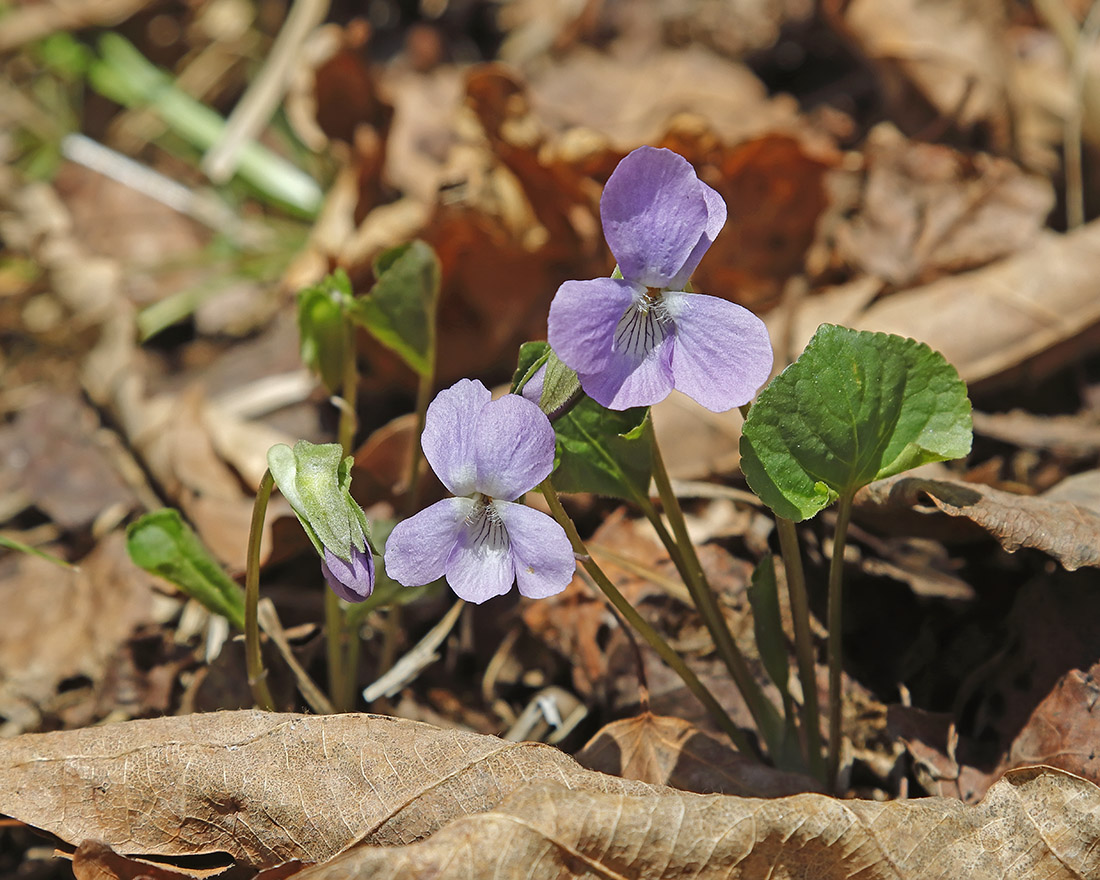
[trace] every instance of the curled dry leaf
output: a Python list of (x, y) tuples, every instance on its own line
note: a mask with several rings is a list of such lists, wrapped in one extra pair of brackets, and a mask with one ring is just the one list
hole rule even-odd
[(908, 141), (891, 125), (880, 125), (870, 133), (865, 151), (867, 174), (861, 205), (856, 216), (836, 231), (842, 260), (894, 285), (902, 286), (977, 267), (1029, 248), (1038, 239), (1054, 201), (1054, 191), (1047, 179), (1026, 173), (1011, 161), (981, 153), (968, 155), (943, 145)]
[(1083, 566), (1100, 566), (1100, 493), (1085, 491), (1100, 480), (1100, 470), (1064, 480), (1043, 496), (1023, 496), (979, 484), (946, 479), (926, 479), (904, 475), (872, 483), (857, 494), (857, 503), (867, 512), (887, 513), (899, 510), (912, 510), (924, 514), (942, 513), (971, 521), (994, 536), (1008, 552), (1013, 552), (1022, 547), (1031, 547), (1047, 553), (1071, 571)]
[(847, 0), (829, 0), (823, 5), (834, 24), (876, 67), (892, 114), (903, 121), (909, 131), (952, 124), (967, 132), (982, 125), (999, 149), (1007, 152), (1011, 143), (1011, 111), (1008, 85), (1013, 77), (1003, 39), (1007, 23), (1003, 6), (993, 0)]
[(590, 769), (645, 782), (667, 785), (683, 791), (729, 794), (747, 797), (779, 797), (811, 791), (822, 791), (819, 783), (809, 777), (768, 767), (752, 757), (739, 753), (724, 740), (706, 732), (683, 719), (646, 712), (632, 718), (622, 719), (606, 725), (589, 741), (577, 756), (579, 762)]
[(1065, 675), (1032, 714), (1028, 722), (1013, 743), (1008, 759), (1009, 765), (1015, 767), (1040, 763), (1062, 768), (1095, 782), (1100, 780), (1100, 668), (1100, 662), (1087, 671), (1075, 669)]
[(569, 790), (548, 780), (525, 786), (491, 812), (454, 821), (427, 840), (404, 848), (358, 848), (301, 874), (302, 880), (344, 880), (348, 878), (465, 877), (523, 878), (692, 877), (698, 880), (813, 877), (817, 880), (931, 880), (935, 878), (1080, 880), (1100, 872), (1100, 788), (1075, 776), (1045, 767), (1011, 772), (975, 807), (942, 797), (886, 803), (834, 799), (812, 793), (774, 800), (686, 794), (670, 790), (643, 796)]
[(772, 800), (686, 793), (583, 770), (567, 756), (549, 747), (439, 729), (407, 720), (361, 715), (312, 717), (251, 712), (221, 712), (22, 737), (0, 743), (0, 810), (72, 842), (98, 837), (120, 853), (175, 854), (226, 852), (257, 867), (293, 860), (329, 862), (301, 873), (302, 878), (397, 877), (644, 877), (751, 878), (763, 876), (913, 880), (961, 876), (979, 880), (1042, 876), (1047, 880), (1078, 880), (1100, 873), (1100, 788), (1074, 775), (1042, 766), (1009, 773), (977, 807), (942, 798), (883, 803), (804, 794)]

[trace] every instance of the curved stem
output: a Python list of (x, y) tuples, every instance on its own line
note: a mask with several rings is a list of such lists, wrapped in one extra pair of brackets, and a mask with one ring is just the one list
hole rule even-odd
[(751, 673), (744, 657), (737, 645), (706, 577), (689, 535), (683, 512), (672, 486), (651, 423), (649, 429), (653, 437), (653, 477), (665, 512), (672, 527), (679, 550), (683, 555), (684, 567), (680, 573), (686, 573), (686, 585), (726, 667), (729, 671), (773, 757), (777, 755), (782, 735), (782, 723), (776, 708), (766, 697)]
[(266, 509), (275, 483), (270, 472), (266, 470), (258, 488), (251, 519), (247, 550), (247, 562), (245, 586), (245, 645), (247, 674), (254, 701), (258, 707), (267, 711), (275, 711), (275, 704), (267, 684), (260, 645), (258, 617), (260, 548)]
[(727, 734), (738, 749), (747, 754), (753, 754), (754, 750), (745, 734), (740, 730), (710, 691), (656, 630), (649, 624), (619, 591), (590, 556), (574, 524), (562, 506), (548, 477), (539, 487), (549, 506), (552, 514), (565, 530), (577, 557), (614, 607), (681, 678), (690, 691), (703, 703), (715, 721)]
[(830, 789), (835, 788), (839, 769), (841, 729), (842, 685), (842, 589), (845, 543), (852, 507), (854, 492), (847, 492), (840, 496), (829, 570), (828, 601), (829, 718), (828, 737), (828, 757), (826, 769), (826, 781)]
[(810, 620), (808, 597), (798, 538), (794, 523), (790, 520), (777, 515), (776, 520), (787, 583), (795, 635), (795, 645), (800, 681), (803, 693), (802, 722), (806, 737), (807, 764), (816, 778), (822, 779), (824, 774), (814, 651)]

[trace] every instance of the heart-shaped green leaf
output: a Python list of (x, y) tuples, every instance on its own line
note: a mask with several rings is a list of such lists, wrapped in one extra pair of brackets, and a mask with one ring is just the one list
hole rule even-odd
[(955, 369), (938, 353), (922, 343), (895, 335), (854, 330), (827, 324), (821, 326), (800, 357), (763, 390), (745, 422), (740, 445), (742, 469), (751, 488), (776, 514), (795, 521), (810, 518), (841, 494), (925, 463), (959, 458), (969, 453), (972, 437), (971, 409), (965, 386)]

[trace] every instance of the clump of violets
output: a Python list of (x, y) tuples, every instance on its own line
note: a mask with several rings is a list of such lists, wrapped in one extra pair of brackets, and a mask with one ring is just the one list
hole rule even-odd
[(352, 457), (344, 457), (340, 444), (315, 444), (299, 440), (293, 448), (279, 443), (268, 451), (268, 465), (275, 483), (288, 501), (321, 559), (321, 569), (326, 582), (336, 595), (348, 602), (362, 602), (372, 594), (375, 581), (375, 570), (366, 515), (350, 495)]
[(564, 590), (576, 569), (572, 548), (563, 528), (547, 515), (517, 502), (553, 470), (555, 437), (548, 419), (535, 404), (515, 394), (494, 400), (482, 382), (466, 379), (439, 393), (427, 410), (422, 441), (423, 454), (440, 480), (455, 497), (442, 500), (397, 525), (388, 538), (385, 554), (386, 574), (406, 587), (425, 584), (444, 576), (458, 597), (477, 604), (509, 591), (514, 583), (527, 598), (544, 598)]
[(623, 158), (607, 182), (601, 199), (601, 216), (605, 237), (623, 277), (564, 282), (557, 291), (549, 312), (548, 341), (559, 358), (577, 373), (585, 394), (612, 410), (656, 404), (676, 388), (717, 413), (748, 403), (770, 375), (773, 355), (765, 324), (750, 311), (721, 298), (684, 291), (689, 278), (726, 221), (726, 205), (718, 193), (698, 179), (690, 163), (671, 150), (642, 147)]

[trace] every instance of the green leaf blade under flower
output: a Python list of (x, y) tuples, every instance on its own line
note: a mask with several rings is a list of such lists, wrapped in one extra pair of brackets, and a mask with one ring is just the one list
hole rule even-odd
[(969, 454), (972, 433), (970, 407), (965, 385), (948, 361), (921, 342), (893, 335), (822, 325), (798, 360), (774, 379), (761, 393), (744, 425), (741, 443), (742, 468), (752, 490), (779, 515), (797, 521), (811, 517), (843, 493), (928, 462), (949, 460)]
[(193, 530), (185, 523), (177, 510), (168, 508), (148, 513), (127, 528), (127, 551), (136, 565), (173, 583), (185, 594), (197, 600), (210, 611), (222, 615), (238, 630), (244, 630), (244, 591), (212, 557)]

